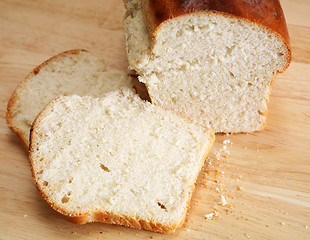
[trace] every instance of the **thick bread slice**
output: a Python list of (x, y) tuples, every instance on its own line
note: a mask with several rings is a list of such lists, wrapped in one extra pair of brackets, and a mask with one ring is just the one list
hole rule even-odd
[(29, 146), (29, 131), (34, 119), (47, 103), (55, 97), (61, 95), (69, 95), (76, 94), (82, 96), (87, 96), (102, 97), (106, 93), (113, 90), (117, 90), (123, 87), (128, 88), (132, 87), (131, 78), (124, 72), (117, 70), (106, 70), (103, 60), (96, 57), (84, 50), (71, 50), (59, 54), (46, 61), (37, 67), (27, 76), (25, 80), (20, 83), (12, 95), (8, 103), (7, 114), (7, 123), (11, 130), (20, 138), (27, 150)]
[(250, 132), (260, 130), (265, 126), (267, 111), (267, 104), (272, 83), (277, 73), (286, 70), (291, 60), (291, 52), (286, 24), (279, 0), (264, 0), (260, 1), (240, 0), (212, 0), (208, 1), (200, 0), (187, 1), (165, 0), (127, 0), (125, 3), (127, 10), (124, 22), (128, 57), (130, 68), (136, 70), (140, 76), (139, 80), (145, 83), (151, 99), (154, 104), (171, 111), (198, 124), (211, 127), (215, 132)]
[(89, 222), (100, 222), (117, 224), (164, 233), (172, 233), (183, 223), (197, 176), (214, 140), (214, 135), (210, 130), (186, 122), (182, 119), (170, 114), (148, 102), (143, 101), (134, 93), (130, 91), (116, 91), (107, 94), (103, 99), (89, 97), (69, 96), (61, 96), (50, 102), (38, 116), (32, 125), (30, 148), (30, 159), (34, 180), (44, 199), (57, 211), (67, 216), (71, 221), (82, 224)]

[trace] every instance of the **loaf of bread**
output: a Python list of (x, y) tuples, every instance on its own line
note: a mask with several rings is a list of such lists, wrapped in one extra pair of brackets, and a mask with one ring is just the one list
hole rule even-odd
[(68, 95), (76, 94), (82, 96), (87, 96), (102, 97), (106, 93), (113, 90), (117, 90), (121, 88), (132, 88), (131, 78), (124, 72), (116, 70), (106, 70), (103, 60), (96, 57), (84, 50), (71, 50), (59, 54), (46, 61), (34, 69), (18, 86), (11, 97), (8, 103), (7, 114), (7, 123), (10, 128), (21, 140), (27, 150), (29, 146), (29, 131), (34, 119), (47, 103), (55, 97), (63, 94)]
[(137, 71), (140, 76), (139, 80), (145, 83), (152, 101), (156, 105), (173, 112), (198, 124), (211, 127), (215, 132), (249, 132), (261, 130), (265, 125), (267, 113), (267, 104), (269, 97), (272, 83), (277, 73), (282, 72), (287, 68), (291, 60), (291, 53), (287, 28), (282, 9), (278, 0), (263, 0), (259, 1), (241, 0), (197, 0), (187, 1), (165, 0), (125, 0), (127, 10), (124, 22), (128, 57), (130, 68)]
[(72, 96), (60, 96), (51, 101), (38, 116), (32, 126), (30, 137), (30, 150), (29, 155), (34, 179), (39, 190), (44, 199), (57, 211), (67, 216), (71, 221), (81, 224), (91, 222), (100, 222), (123, 225), (131, 227), (164, 233), (173, 233), (177, 227), (181, 226), (185, 218), (197, 176), (214, 140), (214, 134), (208, 129), (189, 123), (174, 115), (170, 114), (148, 102), (141, 100), (132, 90), (110, 92), (103, 98)]

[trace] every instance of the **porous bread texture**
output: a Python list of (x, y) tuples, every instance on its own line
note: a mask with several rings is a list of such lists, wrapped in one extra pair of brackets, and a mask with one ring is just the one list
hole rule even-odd
[(130, 91), (116, 91), (107, 94), (103, 99), (89, 97), (69, 96), (60, 96), (49, 103), (34, 121), (31, 134), (30, 157), (33, 175), (37, 186), (43, 197), (54, 209), (78, 223), (97, 222), (112, 223), (164, 233), (171, 233), (183, 223), (197, 176), (214, 140), (214, 135), (209, 129), (185, 122), (184, 120), (140, 99), (136, 94)]
[(145, 83), (152, 101), (156, 105), (173, 112), (197, 124), (210, 127), (216, 132), (249, 132), (261, 130), (265, 125), (267, 114), (267, 105), (273, 80), (278, 72), (284, 71), (290, 61), (290, 51), (284, 40), (276, 33), (262, 26), (245, 19), (222, 13), (207, 11), (189, 14), (167, 20), (160, 24), (155, 35), (151, 37), (144, 16), (141, 0), (127, 1), (127, 10), (124, 23), (129, 64), (130, 68), (136, 70), (140, 76), (139, 80)]
[(71, 50), (59, 54), (51, 58), (36, 68), (27, 76), (25, 80), (20, 83), (12, 95), (8, 103), (7, 118), (8, 125), (16, 135), (20, 138), (27, 150), (29, 146), (29, 131), (34, 119), (49, 101), (55, 97), (61, 95), (69, 95), (76, 94), (82, 96), (86, 96), (103, 97), (108, 91), (117, 90), (121, 88), (132, 88), (131, 78), (125, 72), (117, 70), (106, 70), (103, 60), (96, 57), (84, 50)]

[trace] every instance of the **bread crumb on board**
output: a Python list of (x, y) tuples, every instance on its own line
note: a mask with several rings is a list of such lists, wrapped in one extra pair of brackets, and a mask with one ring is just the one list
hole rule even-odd
[(214, 219), (212, 218), (218, 216), (218, 212), (214, 211), (214, 212), (204, 215), (205, 219), (205, 220), (209, 220)]
[(226, 206), (228, 203), (224, 195), (221, 195), (221, 204), (222, 206)]

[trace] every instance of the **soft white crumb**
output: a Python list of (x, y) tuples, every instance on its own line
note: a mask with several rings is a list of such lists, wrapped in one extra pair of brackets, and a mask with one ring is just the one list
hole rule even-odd
[(24, 214), (24, 218), (28, 217), (28, 215), (26, 214)]

